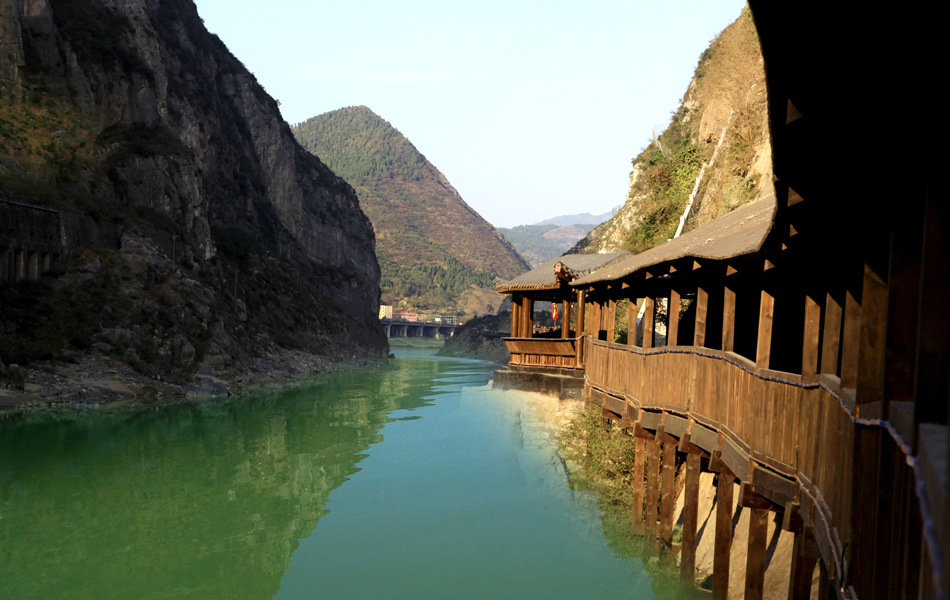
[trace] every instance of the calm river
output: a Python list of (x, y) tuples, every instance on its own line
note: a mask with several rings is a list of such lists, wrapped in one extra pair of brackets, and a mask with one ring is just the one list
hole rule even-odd
[(653, 598), (652, 583), (639, 558), (622, 558), (607, 545), (595, 495), (570, 489), (549, 422), (550, 404), (528, 396), (490, 390), (491, 364), (430, 356), (432, 351), (403, 350), (391, 370), (330, 375), (294, 391), (262, 393), (214, 403), (188, 403), (152, 408), (43, 412), (0, 420), (0, 599), (56, 599), (485, 598)]

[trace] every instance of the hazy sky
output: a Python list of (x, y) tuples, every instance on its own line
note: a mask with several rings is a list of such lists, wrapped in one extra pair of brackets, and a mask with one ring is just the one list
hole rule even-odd
[(453, 0), (340, 0), (332, 3), (309, 0), (196, 0), (201, 17), (281, 104), (282, 116), (291, 124), (344, 106), (365, 105), (402, 132), (449, 180), (469, 204), (496, 227), (528, 224), (561, 214), (605, 212), (624, 203), (631, 160), (646, 144), (654, 127), (664, 127), (685, 91), (701, 53), (718, 33), (738, 17), (746, 2), (738, 0), (485, 0), (464, 3)]

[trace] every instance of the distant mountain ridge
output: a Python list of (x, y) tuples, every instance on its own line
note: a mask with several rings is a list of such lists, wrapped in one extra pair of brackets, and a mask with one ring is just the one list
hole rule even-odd
[(600, 224), (610, 219), (617, 212), (613, 210), (598, 215), (594, 215), (590, 213), (583, 213), (571, 215), (565, 215), (549, 218), (532, 225), (555, 225), (562, 226), (591, 224), (595, 226)]
[(611, 218), (615, 211), (610, 211), (599, 215), (585, 213), (553, 217), (531, 225), (522, 225), (511, 228), (497, 228), (534, 268), (551, 259), (564, 254), (598, 225)]
[(364, 106), (344, 108), (317, 116), (295, 126), (294, 134), (302, 145), (320, 158), (357, 191), (361, 206), (372, 222), (377, 242), (377, 254), (382, 272), (381, 287), (383, 304), (443, 311), (459, 309), (468, 314), (478, 314), (498, 305), (501, 300), (494, 291), (494, 278), (509, 279), (527, 270), (529, 265), (502, 235), (465, 202), (440, 171), (433, 165), (393, 126)]

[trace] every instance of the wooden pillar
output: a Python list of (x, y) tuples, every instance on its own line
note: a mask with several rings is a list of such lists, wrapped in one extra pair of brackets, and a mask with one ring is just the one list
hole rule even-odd
[(687, 456), (687, 461), (683, 516), (683, 530), (681, 560), (681, 581), (685, 584), (692, 586), (695, 580), (695, 568), (696, 542), (698, 518), (698, 495), (701, 458), (699, 454), (691, 452)]
[(734, 491), (734, 477), (727, 473), (719, 473), (716, 477), (717, 481), (716, 518), (714, 552), (713, 593), (714, 600), (728, 600), (730, 561), (732, 542), (732, 526)]
[(724, 287), (724, 295), (722, 341), (722, 350), (730, 352), (734, 352), (735, 328), (736, 294), (734, 287)]
[(561, 338), (570, 338), (570, 302), (566, 300), (562, 301), (561, 318), (562, 322), (561, 327)]
[(765, 564), (767, 544), (767, 528), (770, 511), (764, 508), (749, 508), (749, 531), (745, 589), (745, 600), (759, 600), (763, 599), (764, 587)]
[(647, 442), (648, 451), (647, 464), (647, 492), (645, 510), (645, 529), (648, 535), (656, 536), (657, 532), (657, 518), (659, 498), (660, 456), (660, 443), (654, 439)]
[(790, 600), (809, 600), (811, 595), (811, 586), (815, 563), (815, 558), (807, 557), (805, 551), (805, 533), (800, 531), (795, 533), (793, 541), (792, 562), (788, 596)]
[(655, 321), (655, 299), (652, 297), (646, 297), (644, 301), (646, 306), (645, 312), (643, 318), (644, 327), (643, 328), (643, 340), (642, 347), (646, 349), (653, 348)]
[(832, 581), (825, 562), (823, 560), (819, 562), (819, 577), (817, 593), (818, 600), (829, 600), (832, 598), (837, 598), (832, 586)]
[(592, 300), (590, 303), (590, 315), (588, 319), (589, 329), (592, 340), (600, 340), (601, 318), (601, 302), (598, 300)]
[(764, 289), (761, 292), (758, 328), (758, 332), (756, 356), (756, 366), (761, 369), (768, 369), (770, 365), (770, 359), (773, 321), (774, 315), (774, 296)]
[(531, 297), (525, 296), (523, 300), (523, 318), (524, 328), (523, 337), (528, 338), (533, 338), (534, 319), (533, 321), (534, 301)]
[(804, 378), (812, 379), (819, 373), (819, 366), (820, 320), (821, 307), (811, 295), (805, 295), (805, 318), (803, 338), (802, 363), (802, 374)]
[(616, 300), (612, 299), (606, 302), (604, 318), (605, 323), (604, 328), (606, 331), (606, 341), (612, 343), (614, 340), (616, 317)]
[(676, 445), (671, 443), (663, 443), (661, 498), (661, 537), (668, 545), (672, 544), (673, 517), (675, 498)]
[(843, 302), (835, 295), (830, 292), (826, 295), (823, 329), (823, 336), (821, 350), (821, 374), (838, 375), (841, 329), (843, 314)]
[(627, 343), (628, 347), (636, 347), (637, 329), (636, 321), (640, 303), (639, 298), (630, 298), (627, 307)]
[(693, 342), (694, 346), (701, 347), (705, 345), (706, 333), (706, 326), (709, 294), (705, 287), (701, 286), (697, 288), (696, 301), (695, 323), (694, 332), (694, 338)]
[(515, 338), (520, 337), (520, 298), (517, 294), (513, 294), (512, 298), (510, 336)]
[(888, 308), (888, 285), (877, 271), (885, 269), (886, 265), (878, 265), (876, 270), (872, 265), (865, 264), (862, 292), (861, 323), (856, 400), (858, 404), (880, 403), (878, 415), (885, 414), (884, 386)]
[(671, 290), (668, 306), (667, 341), (667, 346), (674, 346), (678, 345), (679, 320), (679, 314), (681, 295), (679, 291), (675, 290)]
[(634, 487), (633, 492), (633, 504), (632, 529), (634, 533), (643, 534), (645, 527), (643, 508), (644, 486), (644, 465), (646, 457), (646, 440), (638, 436), (635, 440), (634, 470), (633, 483)]
[(842, 338), (841, 359), (841, 389), (855, 389), (857, 384), (861, 319), (861, 306), (857, 291), (852, 288), (847, 291), (845, 300), (844, 315), (844, 329)]
[[(586, 335), (585, 318), (586, 290), (581, 289), (578, 293), (577, 311), (575, 323), (576, 337), (581, 338)], [(584, 340), (579, 338), (576, 345), (576, 352), (575, 361), (578, 368), (582, 367), (584, 363), (584, 359), (583, 350)]]

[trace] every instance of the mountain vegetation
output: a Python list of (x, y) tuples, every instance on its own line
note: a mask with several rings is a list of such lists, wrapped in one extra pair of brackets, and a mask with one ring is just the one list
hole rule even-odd
[(492, 282), (497, 278), (510, 279), (528, 269), (528, 264), (501, 234), (466, 204), (444, 176), (396, 128), (364, 106), (340, 109), (314, 117), (294, 127), (294, 133), (302, 145), (316, 155), (356, 189), (361, 205), (374, 226), (381, 274), (382, 302), (404, 309), (474, 314), (485, 312), (489, 305), (498, 306), (502, 299), (495, 294)]
[(511, 228), (497, 228), (507, 238), (523, 257), (530, 263), (532, 267), (536, 267), (553, 258), (563, 255), (594, 228), (596, 224), (590, 223), (571, 224), (559, 225), (551, 223), (547, 224), (522, 225)]
[(614, 217), (592, 231), (573, 248), (571, 252), (606, 252), (622, 249), (640, 253), (673, 237), (702, 167), (706, 167), (684, 230), (688, 231), (753, 200), (772, 193), (771, 148), (768, 130), (767, 98), (761, 47), (751, 14), (747, 7), (737, 20), (717, 36), (702, 54), (681, 104), (673, 113), (670, 125), (634, 159), (626, 201)]

